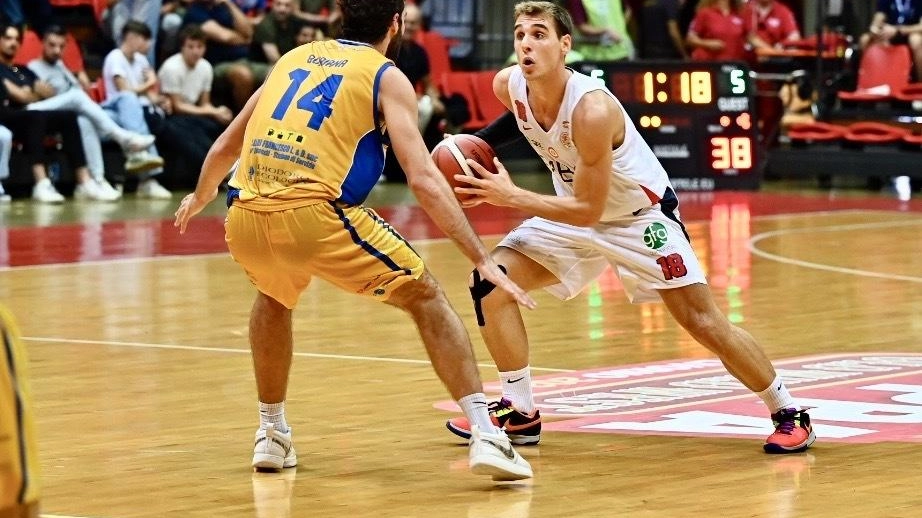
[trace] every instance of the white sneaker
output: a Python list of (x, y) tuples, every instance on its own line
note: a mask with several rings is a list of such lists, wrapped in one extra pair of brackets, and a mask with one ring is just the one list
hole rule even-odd
[(0, 186), (0, 204), (3, 204), (10, 203), (12, 199), (10, 195), (6, 193), (1, 183)]
[(292, 443), (291, 428), (285, 433), (279, 432), (271, 422), (267, 427), (258, 429), (256, 433), (252, 466), (258, 470), (278, 470), (297, 466), (297, 456)]
[(116, 190), (105, 180), (100, 181), (95, 179), (90, 179), (76, 186), (74, 193), (74, 198), (80, 200), (107, 201), (118, 201), (122, 195)]
[(62, 203), (65, 198), (56, 190), (48, 177), (37, 182), (34, 186), (32, 192), (32, 196), (33, 200), (43, 203)]
[(136, 194), (138, 198), (157, 199), (167, 200), (172, 198), (172, 193), (161, 185), (154, 179), (149, 179), (141, 182), (139, 185)]
[(897, 197), (901, 201), (909, 201), (912, 195), (911, 182), (909, 176), (898, 176), (893, 179), (893, 184)]
[(149, 134), (147, 135), (131, 132), (126, 132), (126, 134), (119, 142), (123, 149), (128, 152), (137, 152), (146, 150), (155, 143), (155, 136)]
[(128, 153), (124, 166), (127, 173), (134, 174), (139, 174), (164, 167), (164, 161), (161, 157), (153, 155), (145, 151)]
[(472, 425), (469, 447), (469, 467), (474, 474), (483, 475), (491, 475), (494, 481), (510, 481), (531, 478), (533, 474), (530, 464), (515, 451), (507, 435), (501, 431), (497, 434), (484, 432), (476, 425)]

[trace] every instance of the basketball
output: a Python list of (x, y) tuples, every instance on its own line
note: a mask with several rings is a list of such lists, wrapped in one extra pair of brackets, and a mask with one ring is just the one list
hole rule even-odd
[[(432, 157), (436, 165), (443, 174), (451, 187), (466, 186), (454, 180), (454, 175), (461, 174), (472, 176), (478, 175), (464, 160), (470, 158), (492, 173), (497, 172), (493, 159), (496, 155), (491, 146), (482, 139), (476, 136), (468, 134), (456, 134), (443, 140), (432, 150)], [(470, 196), (464, 195), (455, 195), (462, 201)]]

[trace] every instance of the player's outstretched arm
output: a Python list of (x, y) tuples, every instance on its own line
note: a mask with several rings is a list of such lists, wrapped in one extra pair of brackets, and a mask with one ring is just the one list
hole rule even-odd
[(478, 268), (482, 276), (514, 296), (520, 304), (531, 308), (535, 306), (534, 301), (499, 269), (462, 211), (451, 188), (435, 165), (418, 129), (416, 96), (412, 86), (404, 74), (394, 67), (390, 67), (382, 75), (380, 89), (379, 104), (389, 131), (393, 135), (392, 144), (394, 153), (407, 176), (408, 184), (420, 205), (434, 222)]
[(184, 197), (175, 214), (174, 226), (180, 228), (180, 233), (184, 233), (190, 219), (197, 214), (216, 197), (218, 188), (228, 172), (240, 155), (247, 123), (251, 117), (262, 90), (261, 86), (251, 97), (242, 110), (218, 138), (210, 149), (203, 163), (202, 168), (195, 191)]

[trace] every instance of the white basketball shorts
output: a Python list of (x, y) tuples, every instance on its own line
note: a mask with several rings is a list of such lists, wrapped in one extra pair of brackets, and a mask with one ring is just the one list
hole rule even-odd
[(677, 220), (669, 219), (658, 205), (645, 210), (637, 216), (631, 216), (590, 227), (577, 227), (536, 217), (528, 219), (506, 236), (499, 244), (520, 252), (543, 266), (561, 281), (545, 289), (553, 295), (564, 300), (574, 297), (601, 274), (607, 265), (611, 265), (621, 280), (629, 300), (634, 303), (661, 301), (657, 290), (675, 288), (697, 283), (706, 284), (706, 278), (682, 226)]

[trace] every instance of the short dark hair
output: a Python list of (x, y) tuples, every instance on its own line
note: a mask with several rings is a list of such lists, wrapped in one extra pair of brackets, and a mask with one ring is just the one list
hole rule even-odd
[(124, 38), (129, 34), (133, 33), (147, 39), (151, 39), (152, 35), (152, 31), (145, 23), (135, 20), (131, 20), (126, 23), (121, 32), (121, 37)]
[(200, 41), (207, 44), (207, 38), (204, 32), (198, 24), (191, 24), (186, 26), (179, 32), (178, 37), (180, 46), (183, 46), (187, 40)]
[(570, 13), (561, 6), (549, 1), (524, 1), (515, 5), (514, 12), (515, 19), (522, 15), (535, 16), (546, 15), (554, 20), (558, 37), (573, 34), (573, 22)]
[(402, 16), (405, 3), (404, 0), (338, 0), (343, 15), (342, 38), (365, 43), (376, 43), (381, 41), (386, 35), (395, 14)]
[(66, 38), (67, 34), (64, 28), (59, 25), (52, 24), (52, 25), (47, 26), (42, 34), (42, 39), (46, 38), (51, 35), (54, 35)]
[(0, 22), (0, 35), (5, 35), (7, 31), (11, 28), (16, 29), (18, 33), (18, 38), (21, 42), (23, 34), (23, 30), (20, 25), (14, 24), (7, 22)]

